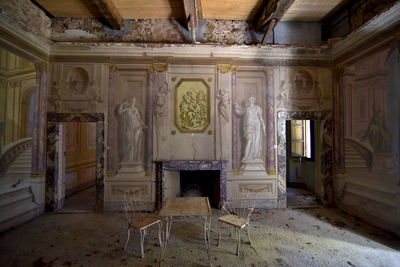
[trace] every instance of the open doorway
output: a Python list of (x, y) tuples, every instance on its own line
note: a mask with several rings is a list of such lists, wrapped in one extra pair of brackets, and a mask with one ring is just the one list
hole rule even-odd
[(320, 136), (320, 121), (316, 120), (288, 120), (286, 123), (287, 147), (287, 170), (286, 174), (287, 194), (287, 208), (303, 208), (314, 207), (319, 205), (316, 198), (315, 193), (317, 186), (317, 181), (320, 180), (320, 152), (320, 146), (318, 137)]
[[(93, 189), (95, 192), (95, 211), (102, 211), (104, 204), (104, 114), (100, 113), (48, 113), (47, 116), (46, 165), (46, 184), (45, 205), (46, 211), (58, 211), (64, 207), (68, 184), (74, 185), (75, 178), (71, 176), (68, 181), (65, 176), (66, 172), (66, 152), (65, 147), (69, 144), (66, 144), (64, 136), (66, 122), (72, 122), (76, 123), (87, 122), (93, 122), (92, 126), (95, 130), (90, 131), (92, 142), (89, 146), (91, 147), (95, 146), (95, 188)], [(90, 182), (86, 184), (83, 182), (84, 186), (90, 184)], [(91, 168), (89, 172), (94, 172)], [(82, 212), (82, 209), (78, 210), (78, 212)]]
[(73, 212), (94, 211), (96, 207), (96, 122), (65, 122), (63, 125), (64, 132), (63, 134), (65, 147), (64, 152), (65, 157), (64, 172), (64, 190), (65, 200), (62, 208), (59, 212)]

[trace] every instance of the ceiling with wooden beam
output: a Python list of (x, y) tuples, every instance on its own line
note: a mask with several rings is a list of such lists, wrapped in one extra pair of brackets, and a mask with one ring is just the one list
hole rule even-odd
[[(181, 19), (185, 18), (185, 9), (184, 0), (112, 0), (104, 1), (102, 2), (110, 2), (123, 19)], [(260, 9), (264, 7), (267, 1), (263, 0), (201, 0), (201, 12), (204, 19), (244, 20), (250, 21), (255, 19)], [(320, 21), (338, 7), (348, 0), (295, 0), (280, 20), (289, 21)], [(97, 7), (94, 0), (36, 0), (42, 7), (55, 17), (95, 18), (105, 18), (105, 16)]]

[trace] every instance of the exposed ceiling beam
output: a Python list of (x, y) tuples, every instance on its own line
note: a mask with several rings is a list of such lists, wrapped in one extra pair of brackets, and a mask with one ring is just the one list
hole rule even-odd
[(192, 37), (192, 40), (195, 44), (196, 40), (196, 33), (198, 26), (198, 21), (203, 18), (201, 3), (201, 0), (183, 0), (185, 13), (185, 21), (187, 28), (191, 33)]
[(122, 29), (124, 25), (122, 16), (121, 15), (119, 11), (111, 0), (92, 0), (92, 2), (96, 5), (103, 16), (113, 29)]
[(269, 35), (272, 31), (276, 24), (276, 19), (272, 19), (269, 23), (267, 30), (263, 37), (261, 44), (261, 45), (265, 45)]
[(296, 0), (269, 0), (264, 6), (261, 14), (255, 24), (257, 30), (261, 30), (265, 26), (268, 24), (267, 32), (265, 33), (262, 41), (262, 45), (265, 45), (268, 36), (275, 26), (281, 19), (286, 12), (294, 2)]

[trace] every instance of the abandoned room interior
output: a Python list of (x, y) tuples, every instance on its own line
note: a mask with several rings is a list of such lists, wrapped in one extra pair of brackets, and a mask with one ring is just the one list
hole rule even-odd
[(400, 266), (400, 174), (399, 169), (400, 109), (400, 0), (132, 0), (0, 0), (0, 260), (2, 266), (343, 266)]

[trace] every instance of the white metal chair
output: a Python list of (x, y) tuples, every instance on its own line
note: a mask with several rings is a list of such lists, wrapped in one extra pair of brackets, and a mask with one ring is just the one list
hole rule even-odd
[(220, 204), (220, 216), (218, 219), (218, 238), (217, 245), (218, 247), (220, 242), (221, 236), (221, 232), (220, 228), (222, 223), (229, 225), (231, 237), (233, 228), (235, 230), (236, 242), (237, 242), (236, 255), (239, 255), (240, 241), (240, 229), (246, 229), (250, 245), (252, 242), (250, 236), (250, 217), (255, 207), (255, 201), (247, 198), (245, 199), (236, 199), (227, 201)]
[(153, 225), (158, 224), (159, 228), (158, 230), (158, 234), (160, 245), (162, 248), (161, 233), (161, 221), (159, 218), (151, 216), (144, 216), (138, 217), (136, 212), (138, 209), (141, 200), (142, 200), (140, 191), (131, 189), (124, 192), (125, 204), (125, 210), (126, 216), (128, 223), (128, 235), (124, 250), (126, 250), (130, 237), (130, 229), (136, 229), (140, 231), (140, 235), (141, 257), (144, 258), (144, 240), (147, 233), (147, 228)]

